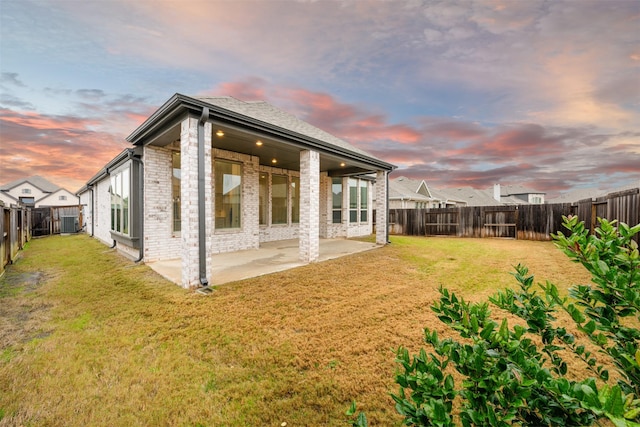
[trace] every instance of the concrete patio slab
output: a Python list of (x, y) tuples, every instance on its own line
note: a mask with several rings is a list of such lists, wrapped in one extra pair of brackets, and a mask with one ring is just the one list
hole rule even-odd
[[(212, 276), (211, 285), (218, 285), (234, 281), (246, 279), (302, 266), (307, 264), (299, 260), (298, 239), (262, 243), (259, 249), (239, 251), (230, 253), (212, 255)], [(346, 239), (320, 239), (320, 247), (319, 262), (373, 249), (381, 246), (372, 243)], [(181, 259), (176, 259), (146, 263), (147, 265), (167, 279), (177, 284), (181, 285)]]

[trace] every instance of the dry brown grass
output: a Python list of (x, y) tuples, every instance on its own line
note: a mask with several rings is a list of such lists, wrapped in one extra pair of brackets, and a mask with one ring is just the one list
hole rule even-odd
[[(437, 287), (444, 285), (472, 300), (484, 299), (498, 288), (514, 285), (511, 265), (524, 262), (540, 281), (548, 279), (562, 286), (590, 281), (583, 267), (569, 262), (550, 242), (394, 237), (392, 246), (220, 287), (209, 297), (183, 290), (159, 277), (145, 266), (136, 266), (84, 235), (33, 240), (21, 259), (0, 282), (0, 425), (141, 425), (278, 426), (284, 421), (289, 426), (345, 426), (344, 411), (355, 398), (373, 425), (400, 425), (388, 392), (396, 391), (393, 379), (395, 368), (393, 349), (403, 345), (415, 351), (422, 345), (422, 328), (427, 325), (445, 336), (449, 333), (428, 308), (438, 297)], [(35, 286), (27, 274), (38, 274), (41, 279)]]

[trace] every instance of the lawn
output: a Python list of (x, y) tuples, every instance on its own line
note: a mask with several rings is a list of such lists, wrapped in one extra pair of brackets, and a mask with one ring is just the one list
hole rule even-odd
[(31, 241), (16, 264), (10, 266), (0, 281), (0, 425), (121, 426), (175, 425), (187, 426), (346, 426), (344, 413), (353, 398), (367, 414), (371, 425), (399, 425), (401, 419), (395, 412), (389, 392), (394, 391), (394, 348), (403, 345), (414, 351), (422, 345), (422, 328), (428, 324), (445, 336), (449, 333), (436, 319), (429, 307), (438, 297), (437, 289), (442, 284), (471, 300), (484, 299), (499, 288), (516, 284), (510, 273), (514, 264), (525, 263), (539, 281), (549, 280), (562, 287), (589, 282), (590, 277), (582, 266), (570, 262), (552, 243), (513, 240), (393, 237), (391, 246), (262, 277), (219, 286), (213, 294), (205, 296), (179, 288), (142, 265), (136, 265), (86, 235), (50, 237)]

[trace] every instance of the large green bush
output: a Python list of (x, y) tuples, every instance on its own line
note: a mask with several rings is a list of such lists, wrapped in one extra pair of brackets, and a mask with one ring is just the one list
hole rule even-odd
[[(519, 286), (516, 290), (506, 289), (490, 298), (490, 302), (523, 320), (511, 326), (506, 320), (492, 320), (489, 302), (469, 303), (444, 288), (440, 289), (440, 300), (431, 307), (439, 319), (459, 335), (460, 339), (440, 339), (435, 329), (425, 328), (425, 341), (433, 351), (422, 350), (413, 356), (404, 348), (399, 348), (396, 355), (400, 368), (396, 376), (399, 392), (392, 395), (398, 412), (404, 417), (404, 424), (412, 426), (507, 426), (514, 425), (537, 426), (585, 426), (607, 417), (617, 426), (640, 426), (640, 257), (633, 236), (640, 231), (640, 224), (633, 227), (602, 220), (594, 236), (575, 217), (564, 218), (564, 225), (571, 233), (554, 235), (555, 244), (572, 259), (583, 264), (591, 273), (593, 284), (576, 286), (569, 290), (569, 297), (561, 297), (556, 286), (550, 283), (536, 286), (526, 267), (518, 265), (514, 274)], [(569, 357), (573, 363), (582, 363), (592, 375), (580, 380), (567, 374)], [(575, 330), (584, 332), (579, 339), (557, 320), (558, 311), (565, 311), (575, 323)], [(352, 425), (366, 426), (366, 417), (361, 413)], [(616, 375), (610, 375), (608, 367), (615, 367)], [(348, 413), (355, 415), (355, 404)]]

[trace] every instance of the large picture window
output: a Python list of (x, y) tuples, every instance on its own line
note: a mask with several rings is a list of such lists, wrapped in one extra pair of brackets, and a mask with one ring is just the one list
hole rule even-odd
[(129, 204), (130, 182), (130, 168), (128, 167), (110, 176), (111, 190), (111, 230), (124, 235), (129, 235)]
[(300, 223), (300, 178), (292, 175), (291, 182), (291, 223)]
[(261, 173), (259, 177), (259, 225), (268, 225), (268, 203), (269, 199), (268, 178), (268, 173)]
[(342, 215), (343, 193), (343, 185), (342, 183), (343, 179), (335, 176), (332, 180), (332, 223), (337, 224), (342, 223)]
[(358, 223), (358, 180), (350, 178), (348, 182), (349, 182), (349, 223)]
[(368, 196), (368, 184), (365, 180), (360, 180), (360, 222), (367, 222)]
[(181, 232), (181, 157), (180, 152), (173, 152), (172, 155), (172, 210), (173, 232)]
[(241, 228), (241, 205), (242, 183), (242, 168), (241, 164), (220, 160), (215, 160), (214, 164), (215, 174), (215, 225), (216, 229)]
[(272, 175), (272, 224), (287, 224), (288, 220), (287, 216), (288, 184), (288, 180), (287, 176), (279, 175)]

